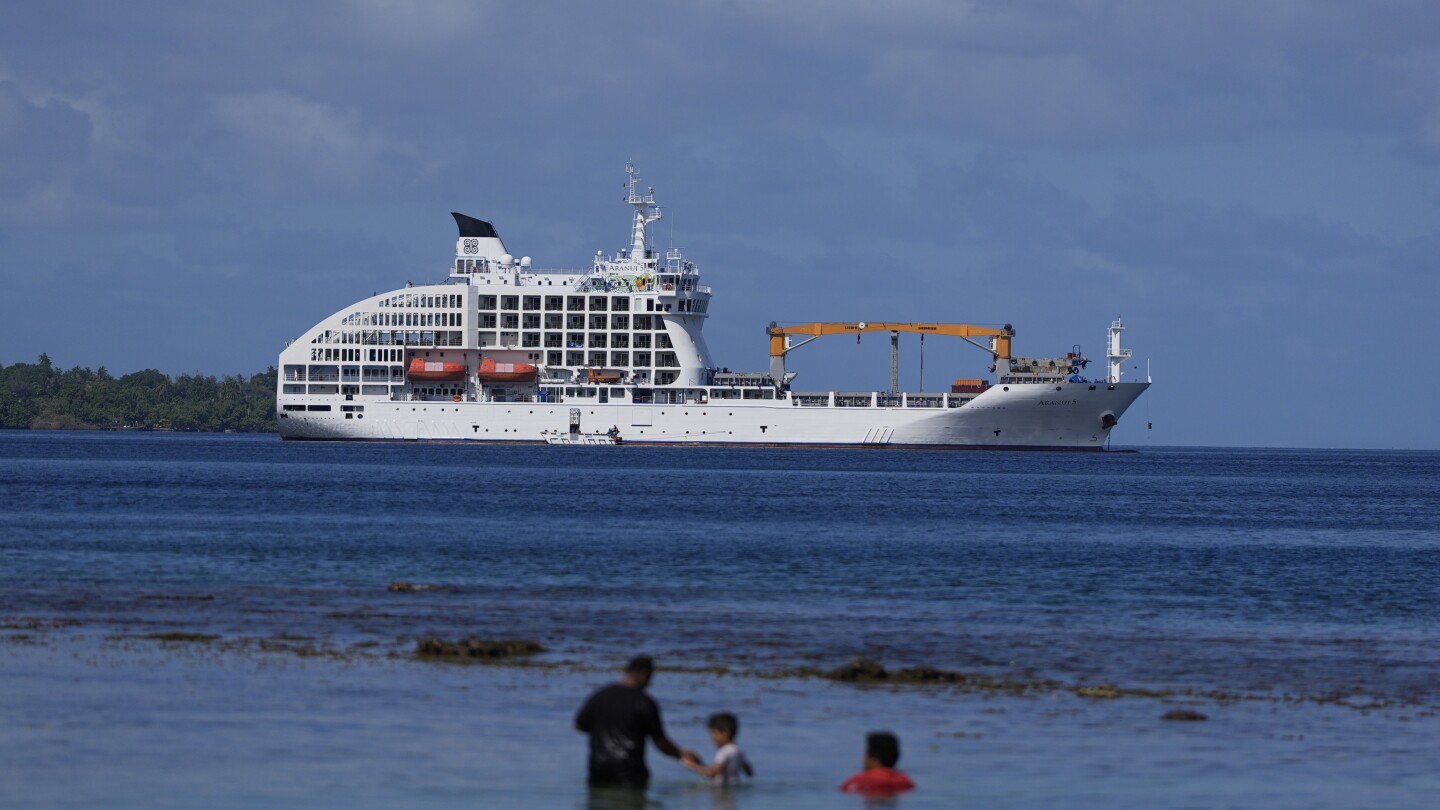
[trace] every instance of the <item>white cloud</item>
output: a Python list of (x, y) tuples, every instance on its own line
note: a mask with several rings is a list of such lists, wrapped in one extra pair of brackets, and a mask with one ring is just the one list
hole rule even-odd
[(31, 155), (40, 154), (50, 159), (72, 159), (87, 150), (92, 139), (93, 121), (90, 115), (65, 99), (52, 95), (29, 92), (16, 81), (0, 78), (0, 148), (25, 152)]
[(1393, 132), (1415, 121), (1417, 102), (1440, 94), (1440, 46), (1426, 33), (1440, 24), (1440, 6), (1432, 2), (1395, 2), (1380, 8), (1337, 0), (1218, 0), (1196, 4), (1155, 3), (1151, 0), (1090, 0), (1070, 3), (823, 0), (738, 1), (711, 5), (711, 13), (739, 21), (766, 51), (833, 65), (837, 81), (859, 78), (880, 104), (863, 111), (875, 119), (895, 116), (914, 125), (943, 127), (954, 137), (1001, 137), (1017, 145), (1042, 144), (1120, 146), (1226, 141), (1271, 132)]
[(212, 101), (214, 119), (241, 141), (241, 147), (264, 165), (284, 173), (300, 170), (317, 178), (345, 184), (358, 183), (376, 174), (387, 156), (408, 151), (403, 145), (389, 140), (365, 126), (358, 115), (279, 91), (268, 91), (224, 96)]

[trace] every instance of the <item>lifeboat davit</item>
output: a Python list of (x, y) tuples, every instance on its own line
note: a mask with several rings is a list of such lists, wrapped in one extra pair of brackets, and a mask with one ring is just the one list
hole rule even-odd
[(427, 361), (421, 358), (413, 358), (407, 371), (409, 379), (423, 381), (462, 381), (465, 376), (466, 368), (464, 363)]
[(485, 358), (482, 362), (476, 377), (480, 382), (530, 382), (536, 380), (537, 370), (534, 365), (522, 363), (496, 363), (493, 359)]

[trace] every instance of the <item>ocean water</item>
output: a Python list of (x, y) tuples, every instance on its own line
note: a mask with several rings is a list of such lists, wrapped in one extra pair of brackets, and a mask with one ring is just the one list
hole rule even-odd
[[(857, 766), (866, 730), (895, 729), (919, 789), (896, 806), (1429, 807), (1440, 786), (1434, 763), (1440, 728), (1440, 452), (1152, 449), (1137, 453), (1085, 454), (287, 443), (265, 436), (1, 432), (0, 445), (0, 806), (606, 806), (584, 789), (584, 739), (569, 729), (574, 710), (633, 653), (652, 653), (664, 668), (652, 687), (677, 742), (705, 751), (704, 717), (721, 708), (735, 711), (760, 778), (742, 791), (715, 792), (652, 750), (650, 807), (859, 807), (834, 787)], [(533, 638), (545, 651), (524, 661), (462, 666), (416, 659), (418, 638)], [(966, 675), (961, 684), (845, 683), (822, 677), (860, 655), (893, 670), (923, 666)], [(1201, 712), (1204, 722), (1162, 721), (1172, 709)], [(426, 588), (392, 593), (395, 580)]]

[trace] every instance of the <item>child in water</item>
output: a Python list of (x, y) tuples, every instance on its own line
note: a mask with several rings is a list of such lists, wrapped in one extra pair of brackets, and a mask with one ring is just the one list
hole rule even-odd
[(866, 749), (863, 761), (864, 770), (850, 777), (840, 787), (843, 792), (879, 797), (893, 796), (916, 787), (915, 783), (904, 773), (894, 769), (900, 755), (898, 738), (891, 732), (872, 732), (867, 737)]
[(735, 741), (738, 731), (738, 720), (731, 712), (714, 713), (708, 720), (708, 728), (711, 738), (717, 749), (713, 763), (708, 766), (695, 762), (685, 761), (685, 765), (695, 772), (712, 780), (719, 785), (729, 786), (739, 784), (742, 772), (745, 777), (753, 777), (753, 768)]

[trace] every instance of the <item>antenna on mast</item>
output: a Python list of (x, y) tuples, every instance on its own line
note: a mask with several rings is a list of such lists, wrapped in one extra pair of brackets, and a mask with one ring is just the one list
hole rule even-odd
[(647, 189), (646, 193), (642, 195), (638, 190), (639, 173), (631, 161), (627, 161), (626, 170), (628, 177), (627, 186), (628, 190), (627, 203), (635, 207), (635, 216), (632, 230), (631, 259), (645, 260), (646, 244), (646, 226), (650, 223), (661, 219), (663, 215), (660, 207), (656, 205), (653, 187)]

